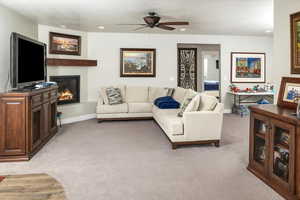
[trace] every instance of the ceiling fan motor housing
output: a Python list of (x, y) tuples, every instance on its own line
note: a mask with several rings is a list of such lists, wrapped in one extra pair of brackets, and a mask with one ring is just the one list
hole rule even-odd
[(152, 12), (150, 13), (149, 14), (149, 15), (143, 18), (146, 23), (146, 25), (147, 23), (149, 27), (154, 28), (156, 24), (157, 25), (159, 23), (160, 19), (159, 15), (158, 17), (156, 13)]

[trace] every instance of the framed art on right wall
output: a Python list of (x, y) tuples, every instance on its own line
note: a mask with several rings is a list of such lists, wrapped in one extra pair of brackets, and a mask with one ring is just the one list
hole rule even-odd
[(280, 89), (278, 97), (278, 106), (295, 109), (299, 100), (300, 94), (300, 78), (288, 77), (282, 77)]
[(290, 16), (291, 30), (291, 74), (300, 74), (300, 12), (293, 14)]
[(231, 55), (231, 82), (234, 83), (265, 83), (266, 75), (266, 68), (265, 53), (261, 53), (239, 52), (232, 52)]

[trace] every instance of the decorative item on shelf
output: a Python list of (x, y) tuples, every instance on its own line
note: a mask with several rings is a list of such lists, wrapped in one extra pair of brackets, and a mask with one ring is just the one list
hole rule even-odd
[(260, 161), (264, 161), (266, 158), (266, 153), (265, 155), (266, 147), (264, 145), (262, 147), (261, 145), (258, 149), (258, 158)]
[(300, 78), (284, 77), (282, 77), (282, 78), (279, 95), (278, 96), (278, 105), (282, 107), (297, 109), (297, 104), (300, 98)]
[(231, 82), (234, 83), (264, 83), (265, 81), (265, 73), (266, 75), (265, 66), (265, 53), (256, 53), (236, 52), (232, 52), (231, 55)]
[(300, 12), (293, 14), (290, 17), (291, 35), (291, 74), (300, 74)]
[(125, 48), (121, 48), (120, 53), (121, 60), (120, 63), (120, 76), (123, 77), (155, 77), (156, 75), (156, 49), (139, 49)]
[(257, 104), (270, 104), (270, 103), (267, 99), (263, 98), (261, 99), (258, 101), (257, 100)]
[(284, 150), (278, 147), (274, 147), (274, 173), (279, 177), (286, 181), (288, 180), (289, 172), (289, 152), (288, 150)]
[(230, 91), (234, 92), (238, 92), (241, 90), (234, 84), (232, 84), (228, 87), (230, 87)]
[(81, 54), (81, 37), (79, 36), (66, 34), (51, 32), (49, 34), (49, 45), (50, 45), (49, 49), (49, 53), (52, 54), (56, 54), (73, 55), (80, 56)]
[(289, 145), (289, 134), (286, 132), (282, 132), (280, 136), (280, 143), (282, 143), (288, 145)]
[(260, 123), (260, 125), (258, 129), (258, 132), (261, 133), (265, 133), (267, 131), (267, 127), (265, 123)]

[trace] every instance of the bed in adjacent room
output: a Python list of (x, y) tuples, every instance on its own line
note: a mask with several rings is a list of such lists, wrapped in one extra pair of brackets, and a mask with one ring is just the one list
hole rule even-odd
[(209, 80), (205, 80), (204, 83), (204, 93), (209, 94), (207, 95), (216, 96), (214, 97), (219, 98), (219, 88), (220, 86), (219, 81)]

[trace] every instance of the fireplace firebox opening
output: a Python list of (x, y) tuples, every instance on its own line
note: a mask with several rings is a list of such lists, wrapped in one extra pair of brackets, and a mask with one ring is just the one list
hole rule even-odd
[(78, 103), (80, 102), (80, 76), (78, 75), (70, 75), (66, 76), (50, 76), (50, 81), (56, 82), (58, 86), (58, 103), (59, 105), (63, 104)]

